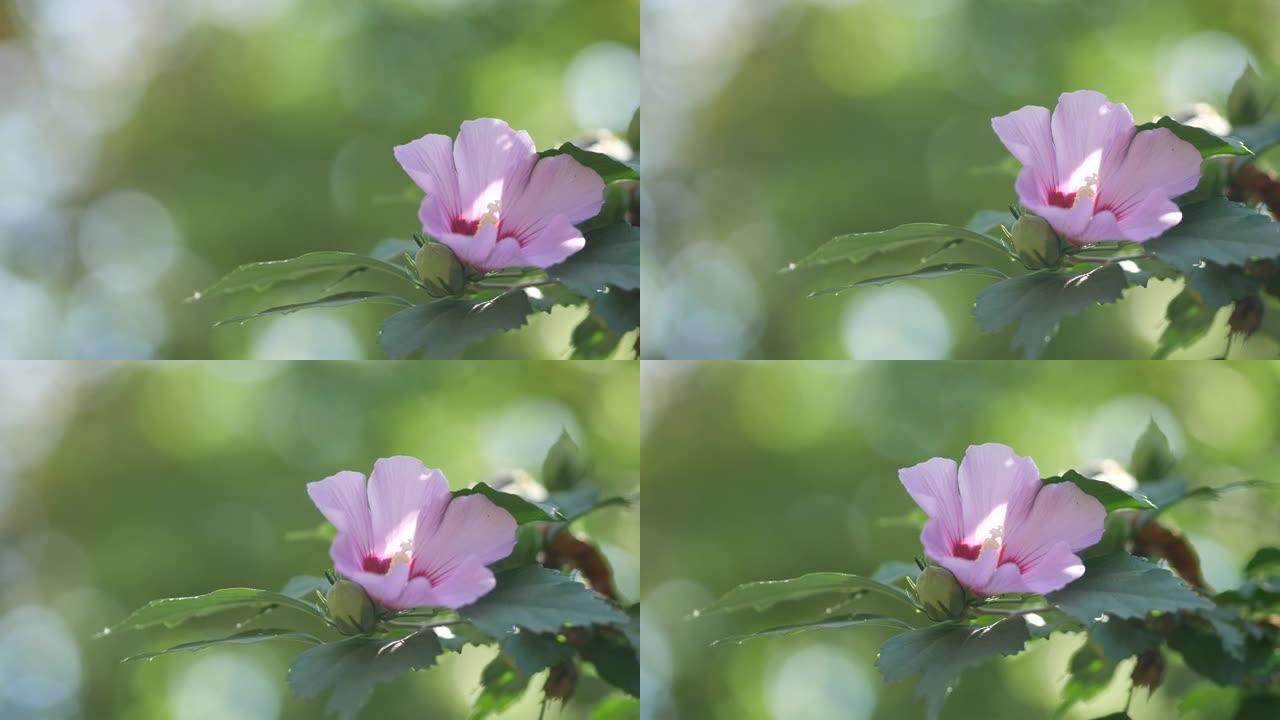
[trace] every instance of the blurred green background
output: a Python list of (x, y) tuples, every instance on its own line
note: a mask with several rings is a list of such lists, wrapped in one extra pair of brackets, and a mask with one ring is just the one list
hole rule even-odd
[[(1062, 91), (1089, 88), (1128, 104), (1138, 122), (1204, 102), (1222, 104), (1249, 57), (1273, 79), (1280, 78), (1280, 5), (1272, 0), (1139, 0), (1083, 2), (1024, 0), (645, 0), (641, 21), (644, 42), (646, 239), (644, 308), (645, 358), (982, 359), (1016, 357), (1007, 342), (1012, 330), (983, 336), (971, 316), (972, 300), (991, 279), (960, 277), (866, 289), (810, 300), (809, 291), (913, 268), (920, 254), (904, 251), (855, 267), (845, 264), (780, 277), (776, 271), (837, 234), (878, 230), (917, 221), (965, 224), (978, 209), (1003, 209), (1016, 200), (1011, 176), (973, 170), (993, 167), (1009, 156), (990, 129), (990, 118), (1029, 104), (1052, 107)], [(1045, 356), (1060, 358), (1149, 358), (1176, 284), (1162, 281), (1122, 302), (1067, 321)], [(1232, 357), (1275, 357), (1280, 347), (1260, 337), (1234, 347)], [(1223, 352), (1225, 332), (1215, 331), (1201, 344), (1177, 357), (1210, 358)], [(948, 252), (950, 260), (987, 263), (991, 257), (980, 249)]]
[[(1000, 441), (1033, 458), (1045, 476), (1110, 458), (1127, 463), (1134, 442), (1153, 417), (1161, 425), (1193, 486), (1251, 478), (1280, 481), (1280, 363), (1035, 362), (835, 363), (793, 361), (766, 363), (645, 363), (641, 380), (643, 471), (649, 477), (643, 525), (642, 701), (644, 717), (665, 720), (850, 720), (923, 718), (923, 705), (912, 697), (914, 680), (888, 686), (872, 665), (886, 630), (867, 628), (808, 633), (711, 648), (713, 639), (803, 619), (803, 608), (820, 614), (821, 603), (762, 614), (747, 612), (692, 621), (687, 615), (741, 582), (792, 577), (822, 570), (870, 574), (885, 560), (907, 561), (921, 552), (918, 530), (891, 523), (915, 507), (897, 479), (897, 470), (935, 456), (959, 459), (969, 444)], [(944, 720), (1051, 718), (1067, 678), (1067, 659), (1084, 641), (1079, 635), (1033, 641), (1021, 655), (965, 672), (943, 711)], [(1199, 553), (1208, 584), (1217, 589), (1235, 587), (1254, 549), (1280, 542), (1280, 490), (1230, 492), (1214, 503), (1187, 502), (1161, 517), (1187, 534)], [(1213, 698), (1210, 712), (1180, 716), (1175, 705), (1190, 692), (1214, 694), (1216, 688), (1187, 671), (1172, 653), (1163, 686), (1149, 700), (1140, 692), (1131, 713), (1136, 720), (1230, 717), (1230, 698)], [(1072, 720), (1105, 716), (1123, 707), (1133, 661), (1125, 661), (1107, 692), (1065, 716)], [(901, 609), (869, 599), (865, 611), (895, 614)]]
[[(274, 290), (270, 295), (184, 305), (183, 300), (239, 264), (290, 257), (314, 250), (372, 251), (379, 242), (416, 233), (419, 197), (392, 157), (392, 148), (430, 132), (455, 135), (463, 119), (497, 116), (530, 133), (541, 148), (602, 128), (625, 130), (639, 98), (638, 0), (0, 0), (0, 358), (122, 358), (340, 359), (379, 358), (375, 333), (389, 305), (326, 310), (214, 330), (214, 320), (317, 296), (320, 284)], [(562, 357), (580, 311), (562, 310), (472, 349), (475, 357)]]
[[(14, 363), (0, 364), (0, 607), (0, 717), (31, 719), (271, 720), (320, 718), (324, 702), (296, 700), (285, 684), (286, 669), (302, 645), (279, 643), (175, 655), (147, 663), (119, 664), (128, 655), (226, 632), (232, 619), (196, 621), (175, 630), (128, 633), (95, 640), (93, 634), (149, 600), (239, 586), (279, 589), (294, 574), (321, 574), (329, 565), (327, 543), (283, 541), (290, 530), (314, 528), (322, 519), (305, 494), (305, 484), (346, 469), (368, 473), (377, 457), (408, 453), (443, 471), (456, 489), (516, 467), (538, 472), (545, 452), (565, 427), (593, 458), (597, 479), (611, 492), (634, 492), (639, 486), (638, 364), (546, 362), (474, 363)], [(364, 716), (372, 718), (463, 718), (479, 690), (479, 673), (493, 651), (470, 648), (429, 672), (403, 677), (378, 689)], [(613, 509), (585, 518), (582, 528), (602, 544), (625, 598), (639, 598), (639, 512)], [(577, 700), (547, 716), (582, 720), (603, 695), (600, 683), (583, 678)], [(535, 692), (502, 717), (529, 720), (537, 716)]]

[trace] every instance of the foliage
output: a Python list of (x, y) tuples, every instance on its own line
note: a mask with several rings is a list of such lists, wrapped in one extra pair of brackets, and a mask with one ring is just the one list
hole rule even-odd
[[(1280, 634), (1274, 614), (1280, 583), (1280, 549), (1262, 547), (1245, 567), (1250, 579), (1236, 589), (1214, 594), (1204, 583), (1197, 558), (1188, 541), (1156, 520), (1161, 509), (1193, 497), (1217, 498), (1228, 487), (1187, 489), (1179, 479), (1164, 435), (1153, 421), (1136, 445), (1132, 465), (1143, 484), (1132, 494), (1071, 470), (1044, 483), (1072, 482), (1105, 505), (1109, 531), (1096, 546), (1085, 551), (1084, 576), (1045, 596), (1019, 595), (985, 598), (967, 595), (967, 606), (958, 616), (931, 621), (914, 580), (913, 566), (898, 562), (887, 563), (874, 579), (840, 573), (814, 573), (790, 580), (747, 583), (733, 589), (694, 617), (746, 609), (762, 610), (823, 595), (846, 610), (871, 593), (895, 599), (896, 615), (857, 614), (804, 620), (722, 640), (737, 643), (756, 638), (865, 626), (891, 629), (894, 634), (882, 644), (876, 665), (887, 682), (896, 682), (917, 674), (916, 695), (924, 700), (928, 717), (935, 718), (964, 670), (1020, 653), (1028, 644), (1053, 633), (1082, 633), (1088, 640), (1069, 662), (1069, 680), (1063, 695), (1063, 708), (1094, 696), (1109, 684), (1121, 660), (1138, 657), (1130, 682), (1154, 691), (1162, 681), (1166, 652), (1178, 652), (1190, 668), (1217, 684), (1242, 688), (1244, 703), (1257, 702), (1258, 696), (1280, 694), (1277, 647)], [(1162, 498), (1160, 507), (1150, 497)]]
[[(231, 587), (193, 597), (160, 599), (147, 604), (99, 635), (163, 626), (173, 627), (188, 621), (228, 611), (251, 610), (255, 613), (235, 625), (236, 632), (133, 656), (125, 660), (149, 660), (172, 653), (193, 652), (213, 646), (247, 644), (283, 639), (309, 644), (294, 660), (288, 674), (289, 685), (300, 698), (328, 694), (327, 713), (345, 719), (357, 717), (377, 686), (405, 674), (434, 666), (442, 654), (460, 652), (467, 645), (494, 647), (498, 653), (480, 677), (482, 690), (475, 703), (473, 717), (484, 717), (521, 699), (534, 676), (549, 670), (543, 699), (566, 701), (575, 693), (582, 667), (590, 667), (599, 683), (637, 698), (639, 693), (638, 637), (639, 605), (625, 605), (613, 585), (610, 567), (598, 547), (569, 528), (573, 521), (601, 508), (632, 504), (632, 499), (601, 498), (599, 489), (590, 484), (589, 463), (566, 433), (549, 451), (544, 468), (579, 467), (570, 481), (561, 475), (555, 482), (572, 491), (541, 502), (518, 493), (545, 495), (545, 489), (533, 479), (507, 493), (483, 483), (453, 493), (455, 497), (480, 493), (513, 514), (520, 527), (520, 541), (511, 557), (494, 565), (497, 587), (470, 605), (455, 610), (422, 607), (397, 611), (376, 606), (366, 630), (351, 625), (328, 606), (336, 575), (294, 577), (281, 592)], [(281, 607), (306, 620), (305, 628), (243, 628)], [(304, 538), (326, 540), (332, 534), (307, 531)]]
[[(1145, 287), (1152, 277), (1181, 280), (1186, 289), (1168, 303), (1165, 326), (1154, 355), (1162, 358), (1203, 338), (1210, 330), (1219, 308), (1233, 307), (1228, 340), (1258, 333), (1274, 335), (1276, 326), (1263, 321), (1271, 308), (1264, 298), (1280, 299), (1280, 227), (1275, 217), (1280, 205), (1280, 181), (1252, 161), (1280, 143), (1280, 122), (1262, 119), (1275, 94), (1250, 66), (1233, 91), (1228, 108), (1236, 127), (1224, 137), (1165, 116), (1138, 129), (1166, 128), (1201, 152), (1203, 159), (1201, 185), (1177, 199), (1184, 219), (1160, 236), (1141, 244), (1123, 241), (1077, 246), (1050, 234), (1048, 252), (1031, 253), (1019, 245), (1016, 222), (1026, 211), (1014, 206), (1008, 214), (982, 210), (968, 228), (917, 222), (882, 231), (838, 236), (783, 270), (790, 271), (842, 261), (855, 266), (888, 250), (915, 249), (921, 253), (920, 267), (813, 291), (812, 296), (833, 294), (856, 288), (909, 280), (926, 280), (964, 274), (997, 278), (997, 282), (978, 293), (973, 313), (981, 330), (988, 333), (1014, 327), (1011, 344), (1028, 359), (1039, 358), (1063, 321), (1095, 307), (1116, 302), (1130, 290)], [(986, 263), (948, 262), (923, 266), (935, 256), (960, 245), (976, 245), (994, 252)]]

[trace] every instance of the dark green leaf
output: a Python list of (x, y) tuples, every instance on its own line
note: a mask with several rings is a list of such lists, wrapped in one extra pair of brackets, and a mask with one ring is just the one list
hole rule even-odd
[(543, 634), (528, 632), (517, 632), (504, 637), (501, 643), (501, 652), (519, 672), (530, 677), (540, 671), (569, 659), (574, 655), (574, 647), (560, 640), (555, 634)]
[(278, 639), (286, 639), (300, 641), (318, 645), (323, 642), (317, 637), (307, 632), (284, 629), (255, 629), (241, 632), (226, 637), (183, 643), (161, 651), (145, 653), (126, 658), (123, 662), (150, 660), (156, 657), (174, 653), (199, 651), (211, 647), (223, 645), (236, 645), (251, 644)]
[(481, 481), (471, 488), (455, 491), (453, 497), (460, 497), (477, 494), (485, 496), (496, 505), (512, 514), (518, 524), (541, 521), (550, 522), (564, 519), (564, 515), (556, 508), (546, 503), (538, 503), (527, 500), (518, 495), (497, 490)]
[(327, 592), (331, 585), (328, 579), (323, 577), (302, 575), (291, 578), (282, 590), (282, 594), (299, 599), (303, 599), (311, 595), (315, 592)]
[(700, 616), (731, 612), (747, 608), (762, 610), (782, 602), (788, 602), (823, 595), (852, 595), (873, 592), (910, 604), (910, 599), (903, 590), (862, 576), (832, 572), (817, 572), (786, 580), (754, 582), (743, 584), (731, 590), (713, 604), (695, 613)]
[(1137, 126), (1137, 132), (1158, 128), (1165, 128), (1181, 139), (1193, 145), (1201, 154), (1205, 158), (1221, 155), (1231, 155), (1246, 156), (1252, 154), (1242, 143), (1230, 138), (1222, 138), (1201, 128), (1179, 123), (1167, 115), (1154, 122), (1149, 122)]
[(532, 308), (526, 295), (519, 291), (510, 291), (490, 300), (450, 298), (415, 306), (394, 314), (383, 323), (378, 343), (385, 354), (392, 359), (406, 359), (416, 357), (424, 359), (459, 359), (467, 346), (499, 332), (517, 329), (525, 324)]
[(1089, 700), (1097, 696), (1111, 684), (1116, 667), (1116, 663), (1107, 659), (1096, 646), (1087, 641), (1072, 656), (1068, 665), (1068, 681), (1062, 692), (1062, 702), (1059, 709), (1059, 713), (1075, 703)]
[(789, 265), (787, 271), (840, 261), (860, 262), (877, 254), (924, 243), (939, 244), (954, 240), (970, 241), (994, 248), (1005, 254), (1009, 253), (1001, 242), (985, 234), (963, 227), (933, 223), (911, 223), (883, 231), (842, 235), (829, 241), (804, 258)]
[(1244, 70), (1233, 86), (1227, 100), (1226, 109), (1227, 118), (1233, 126), (1247, 126), (1259, 122), (1276, 101), (1276, 90), (1264, 80), (1251, 63), (1246, 63)]
[[(973, 217), (965, 227), (976, 232), (997, 237), (1001, 235), (999, 228), (1003, 226), (1007, 228), (1012, 226), (1015, 220), (1009, 210), (982, 210), (975, 213)], [(1017, 173), (1015, 160), (1015, 177)]]
[(1118, 663), (1127, 658), (1155, 649), (1161, 642), (1161, 636), (1148, 628), (1140, 621), (1126, 620), (1110, 616), (1107, 621), (1093, 624), (1089, 629), (1089, 636), (1109, 663)]
[(1011, 324), (1017, 325), (1012, 344), (1021, 349), (1028, 360), (1039, 357), (1061, 320), (1095, 306), (1117, 301), (1129, 284), (1125, 273), (1118, 264), (1104, 266), (1086, 274), (1079, 274), (1039, 271), (999, 282), (978, 293), (974, 314), (984, 332), (993, 332)]
[(124, 630), (142, 629), (159, 625), (174, 627), (188, 620), (228, 610), (271, 607), (291, 608), (321, 618), (325, 617), (314, 605), (284, 594), (263, 590), (244, 588), (225, 588), (203, 595), (155, 600), (135, 611), (121, 622), (103, 631), (103, 635)]
[(919, 672), (921, 677), (916, 687), (916, 695), (925, 700), (928, 718), (936, 718), (945, 697), (963, 670), (983, 664), (1001, 655), (1015, 655), (1021, 651), (1029, 637), (1023, 618), (1013, 617), (982, 627), (960, 624), (940, 624), (895, 635), (882, 645), (876, 663), (887, 682), (896, 682)]
[(1089, 623), (1106, 614), (1122, 618), (1142, 618), (1153, 611), (1201, 610), (1212, 607), (1212, 603), (1198, 594), (1186, 583), (1168, 571), (1148, 561), (1122, 552), (1087, 560), (1085, 574), (1062, 589), (1046, 596), (1050, 602), (1064, 612), (1082, 622)]
[(305, 651), (296, 658), (288, 672), (288, 680), (296, 695), (305, 698), (313, 697), (327, 690), (332, 692), (325, 711), (344, 720), (354, 719), (368, 700), (375, 686), (389, 681), (407, 672), (426, 668), (434, 665), (443, 650), (436, 636), (428, 629), (394, 640), (357, 637), (322, 645)]
[(244, 265), (229, 273), (208, 289), (193, 296), (193, 300), (216, 295), (228, 294), (249, 290), (263, 291), (280, 282), (298, 279), (333, 271), (372, 270), (417, 284), (417, 280), (408, 269), (377, 259), (351, 253), (326, 251), (306, 254), (292, 259), (257, 263)]
[(623, 334), (640, 326), (640, 290), (625, 291), (613, 286), (608, 286), (603, 293), (597, 293), (590, 298), (594, 313), (598, 315), (613, 333)]
[(634, 697), (640, 697), (640, 669), (637, 649), (620, 636), (608, 636), (597, 633), (581, 649), (582, 658), (593, 665), (597, 674), (602, 680)]
[(1233, 134), (1237, 137), (1258, 155), (1268, 151), (1280, 144), (1280, 122), (1272, 122), (1234, 129)]
[(1204, 337), (1212, 326), (1217, 313), (1202, 303), (1195, 292), (1185, 288), (1172, 299), (1166, 309), (1166, 320), (1168, 324), (1159, 339), (1154, 359), (1164, 359), (1175, 350), (1188, 347)]
[(1250, 577), (1269, 577), (1280, 572), (1280, 547), (1263, 547), (1256, 551), (1245, 567), (1245, 574)]
[(577, 360), (600, 360), (607, 359), (613, 355), (622, 339), (622, 335), (611, 330), (599, 315), (591, 313), (576, 326), (571, 335), (571, 344), (573, 351), (570, 359)]
[(548, 276), (565, 286), (589, 298), (605, 291), (610, 284), (624, 290), (636, 290), (640, 285), (640, 234), (639, 229), (626, 223), (616, 223), (606, 227), (585, 232), (586, 246), (562, 263), (547, 269)]
[(1227, 267), (1211, 262), (1206, 262), (1191, 271), (1187, 276), (1187, 287), (1198, 294), (1202, 302), (1211, 312), (1230, 304), (1238, 299), (1258, 292), (1262, 287), (1261, 281), (1254, 277), (1245, 274), (1240, 267)]
[(1185, 501), (1198, 499), (1213, 500), (1220, 498), (1222, 494), (1236, 490), (1271, 486), (1267, 482), (1259, 480), (1244, 480), (1217, 486), (1198, 486), (1184, 491), (1163, 503), (1158, 509), (1145, 513), (1140, 520), (1140, 524), (1145, 524), (1173, 507)]
[(1264, 214), (1245, 205), (1219, 198), (1183, 207), (1183, 221), (1145, 245), (1146, 250), (1185, 273), (1191, 273), (1203, 260), (1223, 265), (1242, 265), (1253, 257), (1272, 258), (1280, 257), (1280, 225)]
[[(1133, 451), (1129, 465), (1129, 472), (1141, 483), (1153, 482), (1165, 478), (1177, 463), (1167, 439), (1153, 417), (1143, 434), (1139, 438)], [(1152, 506), (1148, 503), (1141, 510)]]
[(400, 296), (388, 293), (367, 291), (351, 291), (336, 294), (310, 301), (274, 307), (248, 315), (235, 317), (215, 323), (215, 327), (244, 323), (251, 320), (274, 315), (284, 315), (312, 308), (340, 307), (365, 302), (392, 304), (408, 307), (413, 306), (412, 302)]
[(1042, 483), (1049, 484), (1064, 482), (1069, 482), (1079, 487), (1082, 491), (1098, 500), (1108, 512), (1119, 509), (1138, 509), (1143, 510), (1156, 508), (1145, 496), (1134, 493), (1129, 493), (1115, 486), (1105, 482), (1085, 477), (1074, 471), (1068, 471), (1062, 475), (1043, 479)]
[(582, 149), (571, 143), (566, 142), (557, 148), (545, 150), (539, 153), (540, 157), (550, 157), (560, 155), (569, 155), (582, 164), (599, 174), (606, 184), (620, 180), (639, 180), (639, 172), (634, 168), (605, 154)]
[(559, 509), (566, 518), (566, 523), (570, 523), (598, 510), (610, 507), (628, 507), (636, 504), (637, 498), (633, 496), (612, 496), (604, 497), (598, 487), (582, 487), (575, 490), (553, 493), (548, 500)]
[(459, 614), (478, 628), (494, 637), (502, 637), (519, 628), (537, 633), (557, 632), (564, 626), (617, 625), (628, 622), (627, 616), (607, 603), (604, 598), (569, 576), (538, 566), (531, 565), (497, 573), (497, 587), (475, 603), (460, 609)]
[(729, 637), (714, 642), (713, 645), (733, 643), (740, 644), (748, 640), (774, 636), (787, 636), (813, 630), (826, 630), (860, 626), (893, 627), (908, 630), (912, 629), (911, 625), (895, 617), (878, 614), (859, 613), (838, 617), (829, 617), (814, 621), (784, 625), (763, 630)]
[(526, 692), (530, 677), (520, 672), (509, 659), (499, 656), (489, 663), (482, 672), (481, 677), (482, 691), (472, 707), (471, 720), (482, 720), (494, 714), (507, 710), (522, 698)]
[(847, 285), (819, 290), (811, 293), (810, 297), (825, 295), (835, 295), (848, 290), (862, 287), (886, 285), (901, 280), (916, 280), (940, 278), (960, 274), (971, 274), (1004, 279), (1009, 277), (1006, 273), (990, 266), (966, 263), (945, 263), (910, 272), (864, 279)]
[(540, 480), (549, 491), (561, 491), (575, 488), (586, 476), (586, 464), (579, 447), (566, 430), (562, 430), (561, 435), (549, 450), (543, 462)]

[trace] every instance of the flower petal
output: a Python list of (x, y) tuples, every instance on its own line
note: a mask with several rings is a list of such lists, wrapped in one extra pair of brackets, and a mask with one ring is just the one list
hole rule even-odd
[(393, 609), (407, 609), (408, 606), (401, 604), (400, 600), (409, 582), (409, 565), (405, 563), (396, 563), (391, 566), (385, 575), (362, 571), (356, 571), (344, 574), (346, 578), (362, 586), (370, 597), (384, 606)]
[(493, 269), (489, 262), (497, 240), (497, 227), (492, 224), (486, 224), (479, 227), (475, 235), (471, 236), (447, 232), (434, 235), (435, 239), (451, 248), (460, 261), (476, 269), (485, 270)]
[(1123, 154), (1135, 130), (1133, 118), (1127, 107), (1121, 103), (1110, 103), (1104, 95), (1096, 91), (1083, 90), (1061, 94), (1052, 116), (1051, 125), (1059, 188), (1073, 191), (1082, 186), (1089, 177), (1098, 178), (1104, 167), (1112, 167)]
[(526, 182), (537, 158), (536, 147), (527, 132), (515, 131), (506, 123), (496, 119), (485, 118), (463, 122), (453, 149), (458, 178), (459, 197), (463, 214), (470, 218), (477, 218), (484, 214), (491, 203), (498, 202), (509, 192), (518, 192)]
[(558, 264), (585, 247), (586, 243), (583, 233), (564, 216), (560, 215), (554, 217), (534, 236), (526, 244), (520, 251), (525, 264), (541, 268), (548, 268)]
[(1032, 459), (1017, 455), (1008, 446), (991, 443), (968, 447), (959, 468), (958, 484), (966, 542), (971, 545), (981, 545), (994, 529), (1016, 524), (1025, 516), (1041, 485), (1039, 472)]
[(1021, 574), (1023, 583), (1029, 591), (1038, 594), (1044, 594), (1058, 590), (1082, 576), (1085, 570), (1082, 560), (1074, 553), (1066, 542), (1057, 542), (1044, 548), (1029, 565), (1025, 563)]
[(368, 482), (368, 494), (374, 538), (380, 544), (376, 547), (382, 557), (392, 556), (399, 550), (402, 543), (412, 540), (420, 526), (435, 531), (451, 498), (446, 478), (439, 470), (426, 468), (419, 459), (405, 456), (377, 459)]
[(1163, 188), (1152, 191), (1146, 198), (1131, 209), (1117, 225), (1124, 238), (1137, 242), (1144, 242), (1159, 236), (1169, 229), (1179, 224), (1183, 217), (1179, 206), (1167, 197)]
[(428, 197), (435, 198), (447, 211), (448, 215), (457, 215), (462, 209), (459, 199), (458, 176), (454, 161), (452, 140), (445, 135), (429, 134), (406, 145), (397, 146), (394, 150), (394, 155), (401, 166), (414, 182), (427, 193)]
[(308, 483), (307, 490), (309, 497), (324, 516), (340, 533), (349, 535), (359, 548), (366, 550), (372, 547), (374, 540), (364, 475), (356, 472), (344, 471), (319, 481)]
[(933, 458), (916, 465), (898, 470), (900, 481), (916, 503), (930, 518), (940, 521), (935, 537), (945, 539), (948, 551), (951, 545), (965, 536), (962, 520), (961, 506), (957, 482), (957, 465), (953, 460), (942, 458)]
[(437, 579), (437, 583), (433, 590), (434, 600), (437, 605), (456, 609), (473, 603), (496, 587), (496, 579), (494, 573), (480, 561), (473, 557), (469, 557), (445, 573), (442, 577)]
[(495, 562), (508, 556), (514, 548), (517, 525), (512, 515), (481, 495), (470, 495), (453, 499), (434, 533), (418, 533), (415, 550), (415, 567), (436, 579), (472, 557), (482, 565)]
[(1101, 503), (1068, 481), (1042, 486), (1030, 511), (1023, 520), (1006, 529), (1005, 561), (1016, 562), (1025, 570), (1058, 543), (1065, 543), (1070, 551), (1082, 550), (1098, 542), (1103, 534), (1106, 512)]
[(554, 220), (563, 215), (571, 225), (593, 218), (603, 206), (605, 186), (600, 176), (568, 155), (559, 155), (541, 159), (534, 167), (527, 184), (517, 188), (507, 188), (502, 202), (504, 231), (514, 235), (528, 245), (528, 240), (540, 234)]
[[(1023, 170), (1019, 177), (1020, 182), (1025, 174), (1026, 181), (1019, 183), (1020, 200), (1026, 205), (1030, 202), (1043, 203), (1049, 190), (1057, 186), (1056, 157), (1051, 133), (1049, 109), (1038, 106), (1026, 106), (1014, 112), (992, 119), (992, 128), (997, 136), (1013, 156), (1023, 164)], [(1028, 191), (1028, 196), (1020, 195), (1024, 188)]]
[(988, 549), (984, 548), (975, 560), (953, 556), (940, 559), (936, 561), (951, 572), (959, 583), (979, 595), (985, 596), (993, 594), (988, 590), (999, 561), (999, 551), (995, 549)]
[(1137, 133), (1130, 144), (1127, 152), (1114, 171), (1100, 180), (1097, 206), (1101, 209), (1109, 209), (1116, 215), (1123, 229), (1129, 214), (1150, 197), (1153, 190), (1161, 190), (1166, 201), (1190, 191), (1199, 183), (1202, 159), (1195, 147), (1179, 138), (1166, 128), (1157, 128)]

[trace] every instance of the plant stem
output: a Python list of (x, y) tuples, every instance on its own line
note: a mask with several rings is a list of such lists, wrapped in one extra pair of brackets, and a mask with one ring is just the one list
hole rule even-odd
[(986, 607), (979, 607), (978, 610), (988, 613), (1013, 617), (1029, 614), (1037, 614), (1051, 611), (1055, 608), (1049, 607), (1043, 607), (1024, 609), (1010, 610)]
[(511, 285), (480, 282), (473, 283), (473, 287), (484, 289), (491, 289), (508, 291), (521, 290), (529, 288), (554, 284), (554, 281), (541, 281)]

